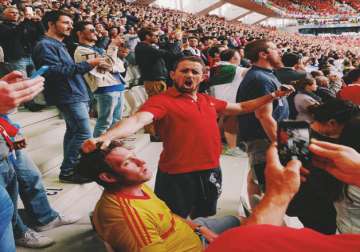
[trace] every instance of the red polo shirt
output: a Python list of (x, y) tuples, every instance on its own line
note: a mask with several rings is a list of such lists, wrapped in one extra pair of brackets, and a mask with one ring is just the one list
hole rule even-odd
[(163, 172), (174, 174), (191, 172), (210, 169), (219, 167), (219, 159), (221, 151), (221, 145), (220, 134), (217, 122), (217, 113), (224, 111), (228, 103), (204, 94), (197, 94), (197, 101), (195, 101), (189, 96), (181, 94), (175, 88), (171, 88), (164, 93), (149, 98), (141, 108), (140, 111), (144, 111), (152, 113), (156, 122), (158, 132), (163, 142), (163, 150), (160, 157), (159, 165), (159, 169)]
[(360, 84), (354, 84), (344, 87), (338, 94), (339, 99), (348, 100), (354, 103), (355, 104), (360, 105)]

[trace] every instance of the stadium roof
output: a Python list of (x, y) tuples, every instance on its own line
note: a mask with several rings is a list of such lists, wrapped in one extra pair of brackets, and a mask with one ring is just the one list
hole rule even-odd
[(231, 21), (235, 21), (237, 20), (249, 24), (254, 24), (262, 22), (270, 18), (279, 17), (279, 14), (267, 6), (265, 6), (267, 0), (258, 0), (254, 1), (250, 0), (158, 0), (154, 1), (150, 0), (140, 0), (137, 2), (150, 3), (161, 7), (177, 9), (192, 13), (201, 15), (202, 14), (219, 15), (217, 16), (223, 17), (227, 20)]

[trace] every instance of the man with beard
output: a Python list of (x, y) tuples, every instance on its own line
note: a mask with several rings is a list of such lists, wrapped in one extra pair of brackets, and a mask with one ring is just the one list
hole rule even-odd
[(64, 138), (64, 158), (61, 167), (60, 180), (64, 182), (77, 183), (83, 183), (88, 181), (75, 175), (73, 171), (74, 167), (78, 160), (79, 150), (84, 140), (88, 139), (91, 135), (90, 125), (88, 111), (88, 105), (89, 97), (85, 82), (82, 75), (88, 72), (102, 61), (102, 58), (93, 58), (76, 64), (73, 59), (69, 54), (63, 42), (64, 39), (69, 36), (73, 26), (73, 21), (70, 15), (66, 13), (58, 11), (51, 11), (46, 14), (43, 20), (47, 28), (47, 34), (35, 45), (33, 56), (34, 62), (37, 68), (45, 65), (49, 66), (48, 72), (44, 75), (45, 79), (45, 88), (44, 93), (47, 104), (54, 105), (61, 111), (66, 123), (66, 132)]
[[(270, 142), (276, 141), (277, 126), (277, 122), (288, 118), (289, 114), (288, 102), (286, 98), (282, 98), (269, 103), (252, 113), (238, 116), (239, 128), (239, 138), (247, 143), (247, 150), (250, 161), (251, 172), (249, 178), (249, 186), (248, 190), (250, 194), (258, 191), (252, 181), (252, 177), (256, 177), (262, 190), (265, 183), (264, 174), (266, 150), (268, 149)], [(282, 64), (278, 49), (274, 43), (266, 40), (256, 40), (246, 45), (245, 50), (245, 57), (249, 59), (253, 64), (252, 68), (248, 71), (240, 85), (237, 93), (236, 102), (243, 102), (272, 93), (279, 88), (281, 84), (274, 74), (274, 70), (282, 67)]]
[(217, 200), (221, 192), (221, 171), (219, 165), (219, 159), (221, 151), (221, 143), (219, 129), (217, 123), (217, 115), (221, 113), (227, 115), (234, 115), (252, 112), (277, 98), (288, 94), (289, 92), (277, 91), (254, 100), (241, 103), (229, 103), (198, 92), (198, 87), (203, 77), (204, 64), (200, 58), (192, 56), (180, 59), (170, 74), (175, 86), (163, 93), (149, 98), (136, 114), (116, 125), (106, 133), (97, 138), (87, 140), (83, 145), (84, 152), (90, 152), (96, 149), (97, 144), (101, 142), (103, 147), (108, 146), (112, 139), (125, 137), (136, 132), (148, 124), (156, 121), (160, 135), (163, 140), (163, 151), (160, 156), (159, 167), (156, 178), (155, 191), (158, 197), (165, 201), (171, 210), (178, 215), (185, 218), (191, 214), (191, 218), (211, 216), (216, 213)]

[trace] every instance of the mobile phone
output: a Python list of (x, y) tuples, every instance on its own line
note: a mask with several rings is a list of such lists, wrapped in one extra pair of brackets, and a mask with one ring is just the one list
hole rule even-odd
[(38, 76), (40, 76), (44, 74), (49, 70), (49, 66), (45, 65), (41, 67), (29, 77), (32, 79), (35, 78)]
[(289, 86), (285, 85), (281, 85), (280, 88), (281, 91), (293, 91)]
[(311, 158), (311, 154), (308, 148), (310, 141), (310, 127), (308, 123), (304, 121), (293, 121), (289, 120), (279, 122), (278, 126), (277, 139), (277, 145), (280, 161), (284, 166), (291, 160), (300, 160), (305, 167), (309, 165)]

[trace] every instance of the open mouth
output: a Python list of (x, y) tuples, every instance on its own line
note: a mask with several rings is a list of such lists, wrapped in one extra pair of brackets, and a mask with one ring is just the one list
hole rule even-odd
[(191, 79), (187, 79), (186, 81), (185, 79), (184, 85), (185, 87), (190, 88), (191, 88), (193, 83)]

